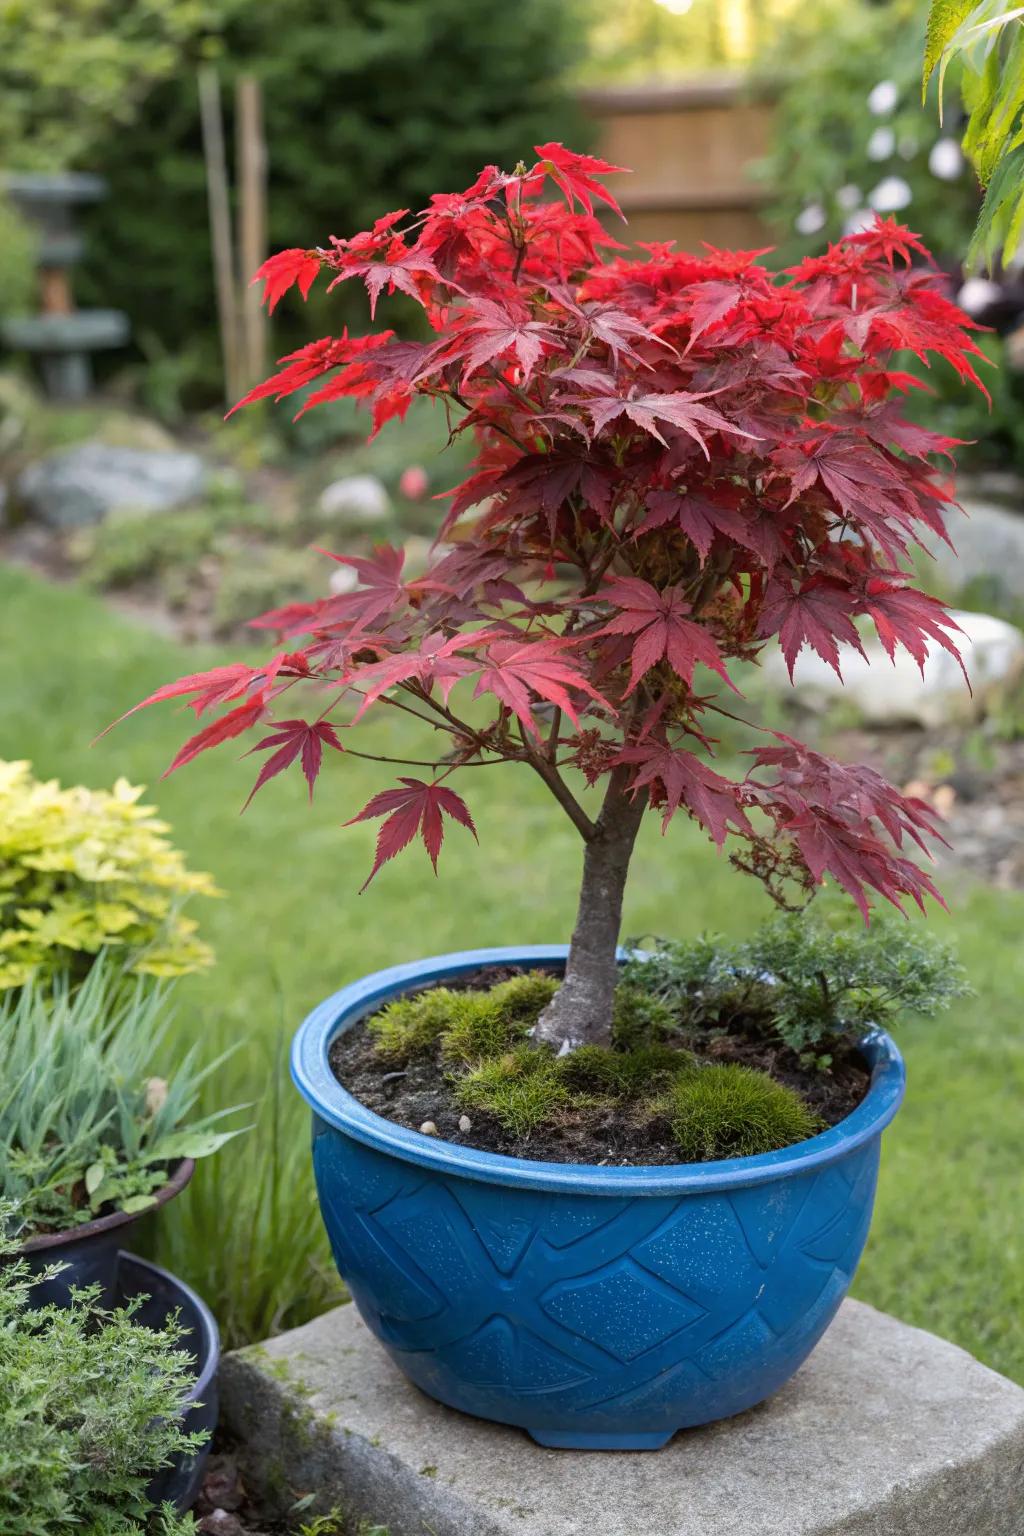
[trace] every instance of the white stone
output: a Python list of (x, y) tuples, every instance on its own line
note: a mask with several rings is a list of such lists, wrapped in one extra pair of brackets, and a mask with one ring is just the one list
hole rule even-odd
[(223, 1360), (220, 1381), (222, 1423), (246, 1446), (245, 1482), (259, 1491), (277, 1487), (316, 1493), (315, 1511), (339, 1505), (351, 1516), (386, 1525), (391, 1536), (720, 1536), (1023, 1536), (1024, 1391), (950, 1343), (848, 1299), (808, 1362), (772, 1400), (729, 1421), (680, 1433), (657, 1453), (592, 1453), (541, 1449), (520, 1431), (470, 1418), (427, 1399), (401, 1375), (349, 1305), (300, 1328)]
[[(963, 657), (974, 695), (968, 691), (958, 663), (943, 649), (932, 642), (923, 677), (911, 655), (900, 647), (892, 663), (875, 637), (863, 638), (867, 660), (848, 645), (839, 646), (842, 681), (821, 657), (805, 647), (796, 658), (793, 689), (800, 702), (810, 709), (824, 709), (843, 700), (852, 705), (867, 724), (915, 723), (928, 728), (982, 717), (994, 689), (1015, 679), (1024, 669), (1024, 634), (1013, 625), (990, 615), (953, 611), (952, 616), (964, 632), (951, 634)], [(788, 672), (781, 651), (774, 649), (763, 655), (764, 672), (769, 685), (780, 692), (789, 688)]]
[[(1019, 608), (1024, 597), (1024, 516), (965, 488), (960, 500), (967, 517), (952, 515), (946, 523), (955, 551), (939, 542), (934, 549), (936, 577), (939, 589), (954, 595), (961, 593), (970, 584), (984, 583), (984, 589)], [(1024, 488), (1018, 485), (1014, 491), (1024, 505)]]
[(92, 440), (47, 457), (24, 468), (16, 483), (14, 495), (27, 514), (57, 529), (98, 523), (117, 508), (142, 512), (167, 511), (200, 497), (210, 480), (204, 462), (196, 453), (115, 446)]
[(387, 518), (391, 509), (387, 491), (379, 479), (370, 474), (359, 474), (338, 479), (327, 485), (319, 497), (319, 510), (326, 519), (343, 523), (375, 523)]

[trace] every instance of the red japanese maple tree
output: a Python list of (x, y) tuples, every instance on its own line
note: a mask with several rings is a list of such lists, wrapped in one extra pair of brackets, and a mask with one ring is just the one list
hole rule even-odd
[[(951, 440), (907, 423), (898, 401), (916, 381), (893, 367), (897, 352), (941, 356), (977, 387), (966, 317), (944, 297), (916, 235), (888, 220), (775, 277), (756, 260), (765, 252), (679, 253), (660, 243), (627, 257), (594, 216), (594, 199), (618, 207), (599, 178), (618, 168), (547, 143), (532, 168), (486, 169), (464, 193), (437, 195), (419, 216), (394, 211), (354, 238), (273, 256), (260, 271), (270, 308), (295, 283), (305, 296), (317, 276), (365, 282), (372, 314), (379, 294), (399, 290), (422, 305), (434, 338), (404, 341), (389, 331), (313, 341), (239, 403), (283, 397), (323, 377), (302, 409), (348, 396), (367, 403), (376, 430), (421, 394), (441, 400), (453, 432), (476, 434), (474, 473), (453, 491), (428, 571), (406, 580), (402, 551), (382, 545), (370, 557), (330, 556), (358, 574), (357, 590), (263, 614), (253, 625), (281, 638), (269, 662), (225, 666), (164, 686), (145, 703), (187, 696), (197, 716), (224, 709), (181, 748), (171, 769), (244, 732), (262, 732), (253, 750), (268, 752), (252, 792), (295, 763), (314, 789), (326, 747), (342, 754), (368, 710), (401, 709), (431, 722), (449, 741), (432, 762), (389, 760), (405, 770), (351, 819), (382, 818), (372, 874), (420, 835), (435, 867), (448, 817), (475, 833), (469, 807), (450, 785), (456, 772), (501, 760), (525, 765), (543, 780), (584, 841), (582, 889), (564, 983), (538, 1026), (539, 1037), (562, 1047), (608, 1037), (623, 892), (638, 826), (649, 808), (666, 824), (682, 809), (776, 894), (833, 878), (868, 916), (870, 891), (896, 904), (939, 894), (905, 850), (938, 835), (933, 811), (866, 768), (844, 766), (784, 735), (768, 731), (738, 782), (712, 767), (714, 717), (736, 713), (729, 662), (752, 659), (777, 636), (790, 670), (806, 645), (839, 671), (840, 643), (863, 649), (855, 619), (869, 619), (890, 657), (902, 645), (922, 664), (932, 643), (956, 655), (955, 624), (937, 600), (914, 589), (903, 566), (919, 535), (946, 538)], [(581, 786), (600, 786), (599, 808)], [(488, 711), (458, 701), (486, 698)]]

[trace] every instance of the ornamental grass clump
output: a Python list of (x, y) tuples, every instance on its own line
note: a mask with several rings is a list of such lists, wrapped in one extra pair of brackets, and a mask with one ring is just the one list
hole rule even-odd
[(0, 991), (66, 970), (80, 979), (101, 949), (117, 947), (126, 966), (139, 974), (172, 977), (207, 967), (213, 958), (210, 949), (196, 937), (197, 924), (180, 910), (190, 896), (218, 894), (209, 874), (187, 870), (183, 856), (167, 839), (168, 826), (140, 801), (143, 790), (120, 778), (110, 792), (35, 780), (26, 761), (0, 761)]
[(313, 790), (327, 756), (343, 767), (363, 721), (396, 709), (419, 735), (405, 754), (375, 755), (395, 776), (349, 822), (381, 821), (370, 879), (419, 837), (436, 866), (447, 822), (476, 834), (470, 806), (453, 787), (492, 765), (514, 764), (540, 778), (581, 838), (584, 872), (564, 979), (537, 1022), (532, 1041), (560, 1051), (611, 1039), (623, 890), (641, 821), (687, 815), (781, 902), (800, 902), (830, 878), (868, 915), (873, 898), (923, 907), (935, 884), (910, 856), (939, 836), (936, 811), (866, 767), (844, 765), (790, 737), (752, 724), (747, 770), (734, 778), (713, 762), (717, 720), (742, 714), (736, 668), (778, 643), (792, 674), (807, 647), (840, 672), (841, 645), (863, 654), (861, 627), (872, 626), (890, 657), (902, 646), (921, 665), (935, 646), (958, 658), (954, 618), (913, 584), (912, 546), (943, 537), (954, 504), (947, 464), (954, 441), (906, 421), (904, 355), (945, 359), (962, 380), (981, 386), (971, 362), (981, 353), (917, 236), (889, 218), (845, 238), (825, 254), (774, 274), (751, 252), (681, 253), (662, 243), (626, 251), (594, 216), (595, 201), (618, 211), (603, 179), (618, 168), (547, 142), (531, 166), (486, 167), (466, 191), (435, 195), (422, 213), (388, 212), (363, 234), (274, 254), (259, 271), (271, 309), (293, 285), (365, 283), (372, 319), (381, 294), (399, 292), (422, 308), (430, 335), (411, 341), (386, 330), (319, 338), (290, 356), (242, 405), (307, 390), (303, 411), (346, 397), (369, 407), (375, 431), (424, 395), (445, 411), (453, 437), (472, 436), (477, 453), (471, 474), (453, 490), (427, 570), (408, 577), (401, 548), (330, 556), (357, 577), (354, 590), (277, 609), (252, 621), (257, 632), (277, 638), (268, 659), (236, 662), (162, 686), (145, 703), (185, 698), (204, 723), (174, 757), (172, 770), (245, 735), (265, 757), (252, 792), (294, 766)]
[(179, 1161), (211, 1154), (238, 1132), (217, 1128), (230, 1109), (192, 1119), (201, 1086), (224, 1058), (200, 1067), (198, 1044), (176, 1061), (166, 1078), (155, 1075), (174, 1029), (165, 989), (145, 977), (127, 981), (108, 958), (101, 958), (81, 985), (73, 989), (67, 977), (25, 987), (0, 999), (0, 1039), (3, 1043), (3, 1079), (0, 1085), (0, 1201), (6, 1202), (11, 1236), (23, 1241), (41, 1233), (69, 1231), (109, 1211), (140, 1213), (151, 1207)]
[[(19, 1214), (0, 1200), (0, 1531), (10, 1536), (130, 1536), (183, 1534), (190, 1526), (154, 1509), (145, 1492), (153, 1476), (176, 1456), (200, 1449), (204, 1436), (183, 1431), (180, 1414), (194, 1385), (194, 1360), (182, 1346), (183, 1326), (173, 1317), (157, 1328), (140, 1324), (136, 1315), (141, 1298), (110, 1313), (96, 1306), (97, 1288), (74, 1291), (68, 1306), (34, 1306), (30, 1292), (40, 1278), (18, 1259), (4, 1229), (19, 1226)], [(52, 1279), (62, 1266), (54, 1265), (45, 1276)]]

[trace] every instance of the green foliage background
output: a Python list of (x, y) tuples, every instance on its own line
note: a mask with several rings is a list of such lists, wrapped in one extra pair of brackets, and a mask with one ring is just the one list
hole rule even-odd
[[(864, 0), (823, 0), (823, 5), (796, 11), (777, 32), (774, 44), (758, 61), (758, 74), (781, 82), (774, 147), (760, 173), (776, 191), (767, 213), (777, 228), (783, 258), (792, 259), (816, 251), (840, 236), (849, 213), (837, 196), (843, 187), (857, 186), (864, 196), (886, 176), (899, 176), (910, 186), (913, 201), (896, 216), (917, 231), (938, 257), (959, 261), (966, 251), (980, 199), (976, 180), (968, 165), (954, 182), (935, 177), (927, 166), (931, 148), (940, 137), (958, 137), (954, 111), (943, 130), (938, 123), (934, 100), (921, 104), (920, 63), (926, 13), (919, 0), (896, 0), (880, 6)], [(893, 112), (877, 116), (868, 109), (869, 92), (882, 81), (892, 81), (899, 94)], [(888, 159), (870, 160), (867, 143), (878, 127), (892, 128), (897, 146)], [(795, 231), (795, 221), (803, 208), (820, 203), (827, 218), (821, 230), (805, 237)]]
[[(269, 166), (270, 249), (326, 242), (331, 234), (351, 234), (394, 207), (422, 208), (432, 192), (466, 186), (485, 162), (512, 164), (551, 137), (585, 148), (589, 135), (563, 81), (580, 36), (578, 0), (521, 0), (512, 12), (499, 15), (489, 0), (224, 0), (216, 42), (230, 146), (234, 78), (251, 71), (262, 81)], [(154, 88), (140, 107), (130, 135), (113, 127), (92, 149), (93, 159), (110, 181), (111, 195), (91, 219), (91, 256), (78, 284), (84, 300), (109, 303), (113, 293), (137, 329), (173, 346), (184, 336), (201, 335), (215, 348), (211, 267), (195, 71), (186, 55), (172, 78)], [(284, 309), (274, 331), (275, 354), (341, 324), (349, 298), (344, 289), (296, 321), (297, 309)]]

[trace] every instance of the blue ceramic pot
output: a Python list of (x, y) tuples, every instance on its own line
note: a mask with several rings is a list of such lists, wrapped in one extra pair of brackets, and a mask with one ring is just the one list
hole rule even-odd
[(321, 1208), (337, 1265), (364, 1319), (404, 1373), (427, 1394), (468, 1414), (524, 1428), (543, 1446), (603, 1449), (656, 1449), (681, 1429), (738, 1414), (772, 1394), (796, 1371), (825, 1331), (847, 1290), (869, 1231), (883, 1129), (895, 1115), (905, 1089), (902, 1059), (886, 1033), (871, 1033), (861, 1047), (873, 1073), (868, 1095), (844, 1122), (801, 1144), (759, 1156), (692, 1165), (613, 1167), (545, 1163), (501, 1156), (420, 1135), (375, 1115), (337, 1084), (328, 1062), (329, 1045), (339, 1033), (398, 995), (493, 965), (560, 967), (566, 947), (537, 946), (458, 953), (383, 970), (337, 992), (308, 1016), (294, 1038), (291, 1073), (313, 1111), (313, 1160)]

